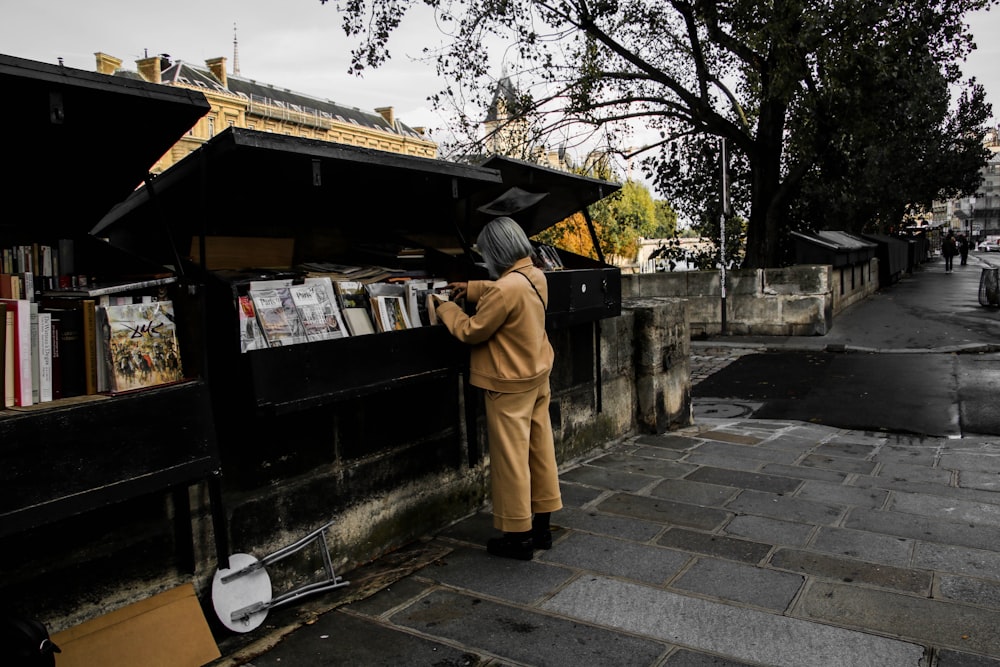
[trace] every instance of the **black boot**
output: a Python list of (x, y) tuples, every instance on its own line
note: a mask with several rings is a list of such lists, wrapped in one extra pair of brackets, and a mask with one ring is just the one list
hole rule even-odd
[(533, 549), (531, 531), (526, 532), (517, 532), (513, 533), (505, 532), (503, 536), (499, 538), (493, 538), (487, 541), (487, 550), (490, 554), (503, 557), (524, 560), (531, 560), (533, 556)]
[(550, 519), (551, 513), (546, 512), (544, 513), (537, 513), (533, 516), (531, 536), (534, 548), (547, 550), (552, 548), (552, 537), (550, 527)]

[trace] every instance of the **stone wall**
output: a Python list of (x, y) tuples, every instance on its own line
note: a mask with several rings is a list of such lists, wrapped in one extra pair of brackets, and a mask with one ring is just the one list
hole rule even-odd
[[(837, 268), (826, 265), (802, 265), (772, 269), (747, 269), (728, 271), (727, 276), (726, 305), (726, 331), (734, 335), (752, 335), (801, 336), (824, 335), (829, 331), (835, 315), (851, 304), (875, 291), (878, 287), (877, 258), (867, 263)], [(722, 303), (719, 271), (691, 271), (622, 275), (623, 294), (631, 298), (667, 298), (683, 299), (687, 302), (689, 335), (696, 337), (721, 334), (722, 330)]]

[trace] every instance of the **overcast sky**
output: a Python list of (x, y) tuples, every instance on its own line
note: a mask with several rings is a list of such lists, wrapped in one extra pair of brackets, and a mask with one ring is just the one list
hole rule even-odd
[[(429, 127), (433, 136), (439, 133), (444, 121), (430, 110), (426, 98), (443, 88), (431, 65), (413, 61), (424, 46), (435, 45), (440, 39), (431, 21), (409, 21), (390, 43), (393, 58), (389, 65), (366, 74), (363, 79), (348, 75), (349, 48), (340, 25), (341, 18), (332, 5), (313, 0), (177, 0), (155, 3), (142, 0), (0, 0), (0, 53), (55, 64), (61, 57), (66, 66), (94, 71), (96, 51), (122, 58), (124, 67), (135, 70), (134, 61), (147, 55), (168, 54), (173, 58), (201, 65), (208, 59), (225, 55), (231, 73), (234, 65), (234, 23), (238, 40), (240, 76), (370, 111), (383, 106), (395, 106), (396, 116), (408, 125)], [(965, 74), (977, 76), (1000, 118), (1000, 11), (978, 13), (969, 17), (979, 49), (965, 66)]]

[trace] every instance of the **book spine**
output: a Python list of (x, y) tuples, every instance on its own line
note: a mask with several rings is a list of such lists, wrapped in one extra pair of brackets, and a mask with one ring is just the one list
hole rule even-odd
[(62, 398), (84, 395), (86, 391), (85, 378), (85, 355), (83, 337), (82, 309), (73, 307), (52, 310), (58, 336), (59, 370), (59, 384)]
[(52, 313), (46, 313), (50, 316), (51, 366), (51, 393), (53, 401), (63, 398), (62, 376), (61, 335), (61, 328), (62, 324), (58, 316)]
[(4, 383), (4, 407), (11, 407), (15, 405), (15, 390), (16, 382), (15, 355), (16, 351), (14, 342), (15, 338), (15, 314), (12, 309), (7, 309), (5, 313), (5, 353), (4, 374), (5, 378)]
[(36, 404), (40, 402), (40, 382), (41, 382), (40, 369), (39, 318), (38, 303), (30, 303), (30, 330), (32, 385), (31, 384), (32, 403)]
[(14, 316), (13, 339), (13, 368), (14, 406), (32, 406), (32, 372), (30, 306), (30, 302), (26, 300), (12, 299), (6, 301), (8, 308), (8, 312), (13, 312)]
[(38, 313), (39, 378), (39, 402), (49, 402), (53, 400), (52, 372), (52, 338), (51, 313)]
[(97, 341), (96, 302), (92, 299), (84, 299), (82, 303), (82, 335), (84, 351), (85, 393), (91, 395), (98, 393), (98, 374)]

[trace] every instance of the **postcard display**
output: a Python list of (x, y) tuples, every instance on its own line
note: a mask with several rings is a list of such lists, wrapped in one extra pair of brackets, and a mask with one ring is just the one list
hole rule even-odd
[[(19, 215), (8, 213), (0, 224), (0, 243), (5, 249), (22, 245), (64, 247), (62, 271), (74, 277), (34, 277), (32, 298), (44, 311), (63, 287), (58, 303), (81, 303), (72, 297), (74, 285), (142, 284), (138, 276), (159, 276), (155, 282), (174, 297), (184, 372), (184, 379), (133, 391), (71, 396), (43, 402), (0, 409), (0, 440), (4, 465), (0, 477), (0, 539), (30, 562), (29, 541), (50, 556), (66, 542), (60, 531), (90, 532), (87, 521), (96, 521), (109, 536), (130, 530), (128, 521), (145, 521), (142, 507), (162, 515), (150, 517), (172, 539), (182, 571), (195, 567), (188, 486), (218, 476), (220, 464), (208, 389), (198, 370), (203, 353), (187, 334), (188, 284), (162, 266), (112, 247), (87, 233), (113, 205), (123, 200), (145, 179), (149, 167), (210, 108), (202, 94), (0, 55), (0, 84), (8, 100), (0, 112), (0, 124), (17, 130), (8, 136), (8, 158), (0, 188), (9, 202), (22, 202)], [(228, 555), (224, 529), (219, 529), (216, 550), (221, 559)], [(164, 494), (173, 501), (172, 517), (162, 510)], [(98, 300), (101, 288), (80, 293)]]

